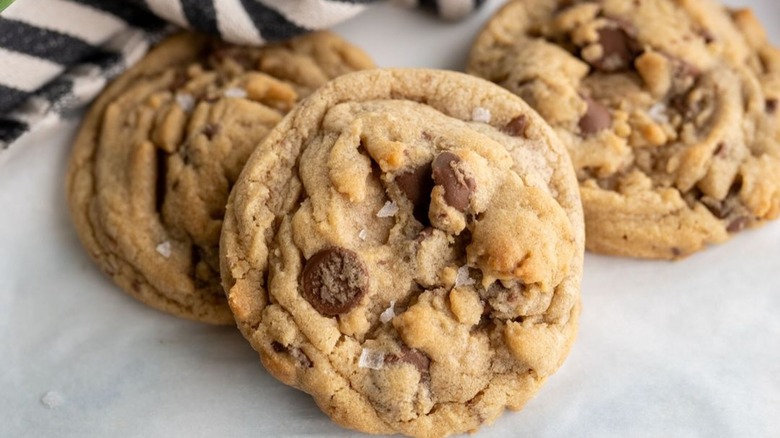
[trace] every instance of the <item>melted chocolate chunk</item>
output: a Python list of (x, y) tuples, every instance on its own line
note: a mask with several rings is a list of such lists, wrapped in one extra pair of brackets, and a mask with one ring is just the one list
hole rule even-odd
[(637, 56), (637, 51), (633, 49), (637, 44), (635, 40), (623, 29), (618, 27), (604, 27), (598, 31), (599, 41), (603, 51), (602, 57), (592, 62), (592, 66), (600, 71), (610, 73), (628, 69), (632, 67), (634, 61)]
[(420, 373), (424, 380), (429, 377), (430, 358), (418, 349), (411, 349), (404, 346), (400, 354), (389, 354), (385, 356), (385, 363), (390, 365), (400, 363), (405, 363), (413, 365)]
[(213, 137), (219, 133), (221, 128), (222, 127), (218, 124), (208, 123), (204, 128), (202, 132), (209, 140), (213, 140)]
[(416, 240), (417, 242), (421, 242), (428, 238), (432, 236), (434, 228), (430, 227), (427, 227), (423, 229), (423, 230), (419, 232), (417, 237)]
[(728, 155), (728, 149), (725, 144), (726, 143), (720, 142), (717, 146), (714, 152), (714, 156), (724, 157)]
[(673, 69), (673, 81), (678, 84), (678, 88), (687, 89), (691, 87), (696, 78), (700, 76), (702, 73), (701, 69), (695, 65), (677, 56), (661, 51), (660, 53), (670, 61)]
[(702, 199), (702, 202), (705, 206), (716, 218), (720, 219), (724, 219), (731, 213), (731, 208), (726, 207), (725, 203), (721, 202), (708, 202)]
[(738, 217), (732, 220), (727, 227), (727, 231), (730, 233), (738, 233), (746, 229), (750, 223), (750, 218), (742, 216), (744, 217)]
[(428, 212), (431, 199), (431, 191), (434, 185), (432, 177), (432, 165), (429, 163), (413, 170), (396, 175), (395, 181), (399, 188), (414, 205), (414, 209), (413, 213), (416, 219), (424, 225), (428, 225), (430, 222), (428, 218)]
[(303, 286), (302, 296), (320, 313), (327, 316), (335, 316), (347, 312), (356, 306), (368, 290), (368, 271), (359, 257), (355, 252), (342, 248), (329, 248), (320, 251), (313, 255), (307, 262), (302, 275)]
[(713, 33), (706, 29), (702, 29), (699, 33), (702, 38), (705, 42), (706, 44), (710, 44), (716, 41), (716, 37)]
[(469, 205), (472, 192), (475, 190), (476, 186), (474, 179), (465, 175), (461, 169), (457, 166), (462, 160), (456, 154), (449, 152), (442, 152), (434, 161), (432, 167), (433, 178), (436, 184), (444, 187), (444, 199), (446, 203), (461, 212), (465, 212)]
[(607, 108), (600, 103), (588, 97), (584, 97), (587, 104), (587, 110), (584, 116), (580, 119), (579, 124), (580, 129), (583, 136), (586, 136), (594, 134), (609, 128), (612, 122), (612, 118)]
[(766, 113), (772, 115), (776, 113), (778, 106), (778, 100), (774, 98), (771, 98), (766, 100), (765, 105), (765, 109)]
[(185, 86), (189, 80), (189, 76), (187, 75), (186, 71), (176, 71), (175, 75), (172, 82), (169, 86), (169, 90), (175, 93), (175, 92), (179, 90)]
[(290, 348), (274, 340), (271, 344), (273, 351), (280, 354), (289, 354), (293, 358), (303, 367), (307, 368), (311, 368), (313, 364), (311, 360), (300, 348), (294, 347)]
[(506, 124), (501, 131), (511, 136), (518, 137), (526, 137), (525, 132), (528, 125), (528, 121), (526, 115), (519, 115)]
[(733, 184), (729, 191), (729, 193), (725, 199), (719, 200), (703, 195), (700, 190), (696, 188), (691, 192), (689, 192), (692, 197), (700, 202), (717, 218), (723, 220), (738, 214), (734, 209), (740, 205), (738, 199), (742, 186), (741, 180), (737, 180)]
[(688, 98), (688, 94), (679, 94), (672, 97), (669, 102), (671, 107), (684, 117), (690, 117), (689, 111)]
[[(697, 88), (695, 79), (694, 79), (691, 86), (686, 88), (685, 91), (677, 93), (671, 97), (669, 101), (670, 107), (677, 111), (684, 119), (691, 120), (701, 113), (707, 103), (704, 98), (698, 97), (696, 92)], [(688, 77), (693, 78), (693, 76)]]

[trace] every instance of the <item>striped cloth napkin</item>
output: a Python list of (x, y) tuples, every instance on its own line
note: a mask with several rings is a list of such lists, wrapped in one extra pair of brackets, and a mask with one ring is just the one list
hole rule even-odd
[[(16, 141), (33, 130), (56, 122), (63, 116), (85, 104), (95, 97), (108, 81), (139, 60), (155, 42), (179, 26), (220, 36), (233, 43), (260, 45), (266, 42), (282, 40), (308, 31), (330, 27), (359, 13), (377, 0), (17, 0), (8, 7), (9, 0), (0, 0), (0, 123), (0, 155)], [(403, 6), (430, 9), (446, 19), (455, 19), (465, 16), (481, 5), (485, 0), (394, 0)]]

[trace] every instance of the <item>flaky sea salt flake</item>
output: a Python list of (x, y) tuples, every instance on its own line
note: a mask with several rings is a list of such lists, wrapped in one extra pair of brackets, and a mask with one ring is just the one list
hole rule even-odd
[(667, 107), (662, 103), (657, 103), (648, 110), (648, 114), (651, 119), (658, 123), (664, 124), (669, 122), (668, 117), (666, 113)]
[(385, 324), (391, 321), (395, 316), (396, 315), (394, 310), (395, 302), (394, 300), (390, 302), (390, 306), (384, 311), (381, 313), (379, 318), (382, 323)]
[(168, 258), (171, 256), (172, 250), (170, 241), (165, 241), (156, 246), (156, 250), (159, 254), (166, 258)]
[(399, 210), (399, 208), (395, 202), (391, 201), (387, 201), (383, 207), (377, 212), (376, 216), (380, 218), (384, 218), (393, 217)]
[(378, 370), (382, 368), (384, 364), (384, 353), (377, 351), (371, 350), (363, 347), (358, 364), (360, 368), (367, 368), (375, 370)]
[(472, 114), (472, 120), (476, 122), (483, 123), (490, 123), (492, 117), (491, 113), (488, 109), (481, 107), (474, 107)]
[(177, 103), (185, 112), (189, 112), (193, 109), (195, 104), (195, 100), (193, 96), (188, 94), (178, 93), (175, 98)]
[(365, 229), (361, 229), (358, 234), (358, 236), (361, 240), (365, 241), (367, 237), (367, 230)]
[(231, 88), (227, 88), (224, 92), (224, 96), (230, 98), (244, 98), (248, 95), (244, 89), (237, 87), (229, 87)]
[(476, 283), (474, 279), (470, 277), (469, 273), (469, 269), (466, 264), (458, 269), (455, 283), (455, 287), (466, 286), (472, 285)]

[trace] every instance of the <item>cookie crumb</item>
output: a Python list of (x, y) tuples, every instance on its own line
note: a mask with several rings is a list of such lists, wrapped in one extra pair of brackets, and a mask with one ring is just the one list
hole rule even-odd
[(384, 362), (384, 353), (364, 348), (363, 347), (359, 360), (358, 365), (361, 368), (367, 368), (371, 369), (376, 370), (383, 368)]
[(456, 278), (455, 283), (455, 287), (466, 286), (472, 285), (476, 283), (474, 279), (470, 277), (469, 273), (469, 269), (466, 264), (458, 269)]
[(165, 241), (156, 246), (156, 250), (159, 254), (166, 258), (168, 258), (171, 256), (172, 250), (170, 241)]
[(387, 201), (383, 207), (377, 212), (376, 216), (379, 218), (384, 218), (393, 217), (399, 210), (399, 208), (395, 202), (391, 201)]
[(56, 409), (64, 404), (64, 400), (63, 396), (59, 393), (55, 391), (48, 391), (40, 400), (43, 405), (50, 409)]
[(667, 107), (662, 103), (656, 103), (648, 110), (648, 114), (651, 119), (658, 123), (665, 124), (669, 122), (668, 117), (666, 113)]
[(475, 107), (472, 113), (472, 119), (474, 122), (485, 123), (490, 123), (492, 117), (491, 113), (488, 109), (481, 107)]
[(231, 87), (226, 89), (223, 93), (225, 97), (230, 98), (245, 98), (247, 97), (247, 93), (244, 89), (236, 87)]
[(385, 324), (392, 320), (395, 316), (394, 305), (395, 307), (395, 300), (394, 300), (390, 302), (390, 306), (384, 311), (381, 313), (379, 318), (382, 323)]
[(364, 228), (359, 231), (358, 236), (361, 240), (365, 241), (367, 237), (367, 230)]
[(186, 112), (191, 112), (195, 105), (195, 100), (193, 96), (188, 94), (178, 93), (180, 94), (176, 94), (175, 99), (178, 105)]

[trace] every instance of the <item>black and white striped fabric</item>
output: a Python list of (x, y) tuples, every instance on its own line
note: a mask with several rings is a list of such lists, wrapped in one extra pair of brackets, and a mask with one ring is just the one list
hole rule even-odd
[[(108, 81), (139, 60), (154, 43), (177, 27), (185, 27), (220, 36), (229, 42), (257, 45), (285, 39), (312, 30), (328, 28), (361, 12), (370, 4), (382, 0), (17, 0), (0, 14), (0, 162), (4, 150), (24, 135), (40, 127), (56, 122), (65, 114), (82, 106), (95, 97)], [(457, 19), (470, 13), (485, 0), (393, 0), (401, 5), (433, 10), (446, 19)]]

